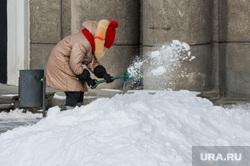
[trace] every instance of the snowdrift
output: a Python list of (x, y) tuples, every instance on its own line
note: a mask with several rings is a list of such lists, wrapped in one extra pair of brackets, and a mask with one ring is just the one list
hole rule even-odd
[(0, 165), (17, 166), (57, 166), (122, 166), (135, 165), (152, 166), (161, 165), (165, 166), (182, 165), (192, 165), (192, 146), (200, 145), (223, 146), (235, 145), (239, 146), (250, 145), (250, 130), (249, 111), (242, 109), (227, 109), (213, 105), (210, 101), (202, 98), (196, 97), (196, 93), (184, 90), (180, 91), (143, 91), (136, 91), (132, 94), (121, 95), (117, 95), (110, 99), (106, 98), (97, 99), (97, 100), (88, 105), (63, 112), (60, 112), (59, 107), (54, 107), (49, 110), (48, 117), (31, 126), (16, 128), (0, 135)]

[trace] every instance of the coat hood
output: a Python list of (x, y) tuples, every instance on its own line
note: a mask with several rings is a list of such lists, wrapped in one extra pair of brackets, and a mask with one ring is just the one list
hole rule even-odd
[(83, 28), (84, 30), (84, 28), (88, 30), (93, 36), (95, 36), (98, 23), (99, 22), (93, 21), (84, 21), (82, 24)]

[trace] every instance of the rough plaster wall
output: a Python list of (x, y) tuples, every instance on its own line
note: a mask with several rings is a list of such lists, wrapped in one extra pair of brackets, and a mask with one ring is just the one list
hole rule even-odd
[[(98, 20), (103, 18), (116, 19), (120, 23), (120, 27), (117, 31), (117, 37), (114, 46), (108, 51), (105, 59), (100, 60), (114, 76), (119, 74), (128, 66), (128, 62), (132, 60), (134, 55), (143, 52), (153, 50), (156, 45), (176, 39), (186, 42), (191, 45), (191, 52), (198, 58), (189, 65), (189, 72), (197, 76), (192, 80), (180, 80), (180, 82), (186, 82), (189, 84), (183, 84), (178, 87), (179, 89), (183, 88), (195, 90), (208, 90), (213, 88), (232, 96), (246, 97), (250, 97), (250, 90), (249, 86), (250, 70), (249, 65), (250, 49), (250, 1), (242, 0), (215, 0), (211, 1), (191, 0), (169, 1), (157, 0), (153, 1), (149, 0), (117, 0), (104, 1), (90, 0), (30, 0), (30, 19), (31, 53), (30, 69), (45, 68), (49, 54), (54, 45), (65, 36), (80, 30), (82, 21), (91, 19)], [(144, 80), (145, 88), (152, 86), (151, 80)], [(118, 87), (122, 84), (118, 82), (107, 87)], [(201, 79), (197, 73), (200, 72), (204, 73)]]
[[(188, 43), (191, 47), (192, 55), (196, 57), (192, 62), (182, 64), (188, 69), (187, 74), (193, 77), (185, 78), (180, 78), (175, 80), (175, 85), (171, 87), (167, 87), (168, 85), (164, 88), (184, 89), (195, 90), (209, 90), (213, 88), (213, 80), (212, 76), (213, 62), (213, 57), (211, 52), (212, 36), (212, 1), (190, 0), (171, 1), (157, 0), (153, 1), (149, 0), (143, 0), (142, 28), (143, 34), (143, 54), (147, 56), (147, 52), (157, 49), (157, 46), (162, 44), (169, 43), (173, 40), (179, 40)], [(155, 83), (151, 78), (147, 79), (144, 79), (144, 87), (147, 89), (157, 88), (157, 84), (164, 80)], [(148, 73), (144, 72), (145, 76)], [(175, 72), (181, 72), (180, 70)]]
[(30, 69), (46, 69), (47, 61), (51, 51), (58, 41), (59, 41), (64, 37), (71, 34), (71, 0), (31, 0), (30, 3), (30, 36), (31, 40), (30, 47)]
[(249, 65), (250, 61), (250, 24), (250, 1), (242, 0), (237, 1), (231, 0), (221, 0), (217, 2), (215, 0), (215, 8), (218, 12), (217, 21), (215, 18), (214, 22), (218, 21), (217, 27), (215, 22), (214, 35), (214, 53), (215, 61), (218, 66), (214, 67), (216, 81), (215, 82), (215, 89), (217, 86), (222, 95), (226, 96), (239, 97), (245, 97), (250, 98), (250, 89), (249, 85), (250, 71)]

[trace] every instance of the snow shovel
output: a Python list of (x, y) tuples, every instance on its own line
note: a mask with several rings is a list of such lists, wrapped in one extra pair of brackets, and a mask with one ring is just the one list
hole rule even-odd
[[(124, 84), (125, 82), (129, 82), (135, 78), (130, 76), (132, 75), (126, 70), (128, 69), (126, 69), (123, 74), (124, 75), (120, 75), (115, 77), (110, 78), (113, 80), (124, 78), (123, 79)], [(96, 83), (94, 86), (90, 86), (92, 90), (93, 89), (95, 88), (99, 85), (98, 84), (106, 82), (106, 80), (102, 80), (98, 81), (95, 79)]]

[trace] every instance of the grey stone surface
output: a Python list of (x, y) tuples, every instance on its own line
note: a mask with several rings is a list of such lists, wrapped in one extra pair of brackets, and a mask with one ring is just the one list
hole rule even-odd
[[(143, 56), (145, 56), (145, 52), (154, 48), (155, 46), (170, 42), (175, 39), (186, 42), (192, 46), (191, 49), (192, 55), (197, 58), (191, 62), (184, 61), (179, 69), (176, 69), (174, 73), (170, 76), (166, 76), (155, 78), (147, 78), (147, 67), (144, 68), (144, 81), (143, 79), (144, 88), (148, 89), (171, 88), (175, 89), (204, 90), (213, 89), (213, 67), (212, 44), (211, 46), (212, 41), (218, 34), (217, 30), (218, 24), (213, 24), (213, 18), (217, 19), (217, 9), (212, 7), (218, 2), (208, 1), (202, 1), (198, 0), (192, 1), (170, 1), (158, 0), (154, 1), (146, 0), (141, 2), (143, 6), (142, 13), (142, 17), (143, 45)], [(188, 77), (179, 77), (184, 70)], [(149, 46), (153, 46), (153, 48), (147, 47)], [(169, 84), (165, 81), (171, 82)]]
[[(250, 22), (250, 1), (246, 0), (219, 0), (206, 1), (196, 0), (189, 1), (185, 0), (174, 1), (156, 0), (111, 0), (107, 1), (89, 0), (48, 0), (44, 1), (36, 0), (30, 0), (30, 36), (31, 40), (30, 53), (30, 68), (35, 69), (46, 68), (47, 59), (53, 46), (62, 38), (72, 33), (79, 32), (82, 28), (81, 23), (86, 20), (98, 20), (106, 18), (110, 20), (114, 19), (118, 21), (120, 26), (117, 30), (117, 35), (114, 45), (100, 61), (113, 76), (120, 75), (128, 66), (133, 57), (146, 51), (154, 49), (157, 46), (176, 39), (192, 45), (191, 50), (196, 59), (190, 63), (183, 63), (183, 68), (188, 68), (189, 77), (175, 79), (175, 89), (206, 90), (213, 88), (222, 91), (226, 90), (228, 95), (243, 97), (250, 97), (249, 86), (249, 75), (250, 71), (248, 66), (249, 62)], [(120, 88), (123, 82), (119, 80), (109, 84), (100, 84), (99, 88)], [(144, 87), (153, 89), (158, 87), (151, 78), (144, 78)]]
[(175, 39), (183, 41), (189, 44), (210, 43), (212, 40), (212, 1), (207, 1), (195, 0), (189, 1), (183, 0), (177, 1), (153, 0), (142, 0), (143, 10), (143, 22), (142, 26), (143, 32), (143, 45), (151, 45), (162, 44), (166, 42), (170, 42)]
[(226, 74), (228, 93), (229, 96), (238, 97), (245, 97), (250, 98), (250, 65), (249, 67), (250, 61), (250, 43), (245, 44), (243, 43), (229, 43), (226, 48), (227, 54), (226, 66), (227, 68)]
[(224, 2), (228, 4), (225, 6), (228, 6), (227, 13), (228, 17), (226, 18), (228, 19), (227, 24), (228, 29), (227, 32), (227, 41), (250, 41), (250, 18), (250, 1), (248, 0), (236, 0), (238, 1), (232, 0), (228, 0)]
[(212, 12), (212, 32), (213, 42), (218, 42), (219, 40), (219, 1), (217, 0), (213, 0), (212, 3), (213, 3)]
[(71, 1), (69, 0), (62, 0), (62, 24), (61, 22), (62, 26), (62, 38), (67, 36), (71, 34)]
[[(127, 68), (128, 68), (131, 63), (139, 53), (139, 50), (137, 46), (114, 46), (109, 49), (111, 50), (107, 50), (103, 58), (98, 59), (101, 64), (106, 68), (107, 72), (114, 76), (122, 75)], [(103, 83), (104, 84), (99, 84), (97, 88), (117, 88), (121, 89), (123, 83), (122, 79), (118, 79), (120, 80), (115, 80), (114, 82), (109, 84)], [(95, 77), (93, 76), (92, 76), (93, 78)]]
[(233, 41), (233, 42), (242, 41), (250, 41), (250, 37), (249, 35), (250, 31), (249, 26), (250, 28), (250, 23), (249, 19), (250, 15), (250, 1), (242, 0), (237, 1), (231, 0), (227, 0), (225, 1), (221, 1), (215, 4), (220, 6), (217, 6), (219, 11), (217, 15), (218, 15), (218, 20), (219, 38), (220, 42)]
[(61, 1), (57, 0), (31, 0), (30, 3), (30, 38), (32, 43), (54, 43), (58, 42), (61, 38)]
[(55, 45), (56, 44), (33, 44), (31, 45), (30, 58), (30, 69), (44, 69), (45, 71), (47, 63), (49, 55), (50, 55), (51, 51)]
[(213, 75), (212, 73), (213, 77), (213, 87), (215, 90), (219, 90), (219, 80), (220, 82), (219, 73), (219, 66), (220, 68), (219, 63), (219, 45), (221, 44), (217, 43), (214, 43), (210, 46), (212, 46), (212, 50), (213, 62)]
[[(180, 61), (182, 66), (175, 68), (174, 72), (167, 72), (160, 76), (155, 76), (149, 73), (148, 67), (152, 69), (152, 66), (144, 66), (143, 77), (143, 84), (145, 89), (165, 89), (170, 88), (175, 90), (184, 89), (195, 90), (199, 91), (212, 89), (213, 87), (212, 69), (213, 59), (210, 52), (211, 48), (211, 45), (203, 45), (199, 46), (191, 46), (192, 57), (193, 56), (197, 57), (192, 61)], [(157, 48), (151, 47), (144, 47), (143, 50), (145, 56), (148, 51), (157, 50)], [(184, 73), (184, 77), (182, 77), (182, 73)], [(167, 63), (165, 68), (168, 68)], [(144, 57), (145, 60), (148, 57)]]
[[(240, 0), (238, 1), (229, 0), (225, 1), (213, 1), (214, 6), (213, 7), (214, 14), (213, 21), (213, 39), (214, 45), (213, 49), (214, 63), (214, 88), (219, 90), (221, 95), (225, 97), (225, 95), (229, 96), (240, 97), (249, 97), (248, 84), (246, 80), (249, 74), (248, 75), (249, 70), (246, 64), (249, 63), (248, 56), (250, 51), (249, 46), (250, 36), (249, 38), (250, 28), (249, 30), (250, 23), (249, 19), (250, 15), (249, 11), (250, 7), (250, 1)], [(241, 66), (242, 70), (239, 70), (239, 66)]]
[(115, 44), (138, 44), (139, 40), (140, 16), (140, 0), (111, 0), (107, 1), (105, 0), (101, 1), (97, 0), (72, 0), (72, 28), (72, 33), (78, 32), (82, 29), (81, 25), (83, 21), (89, 20), (93, 20), (98, 21), (101, 19), (116, 20), (119, 24), (119, 28), (117, 28), (117, 33), (115, 41)]

